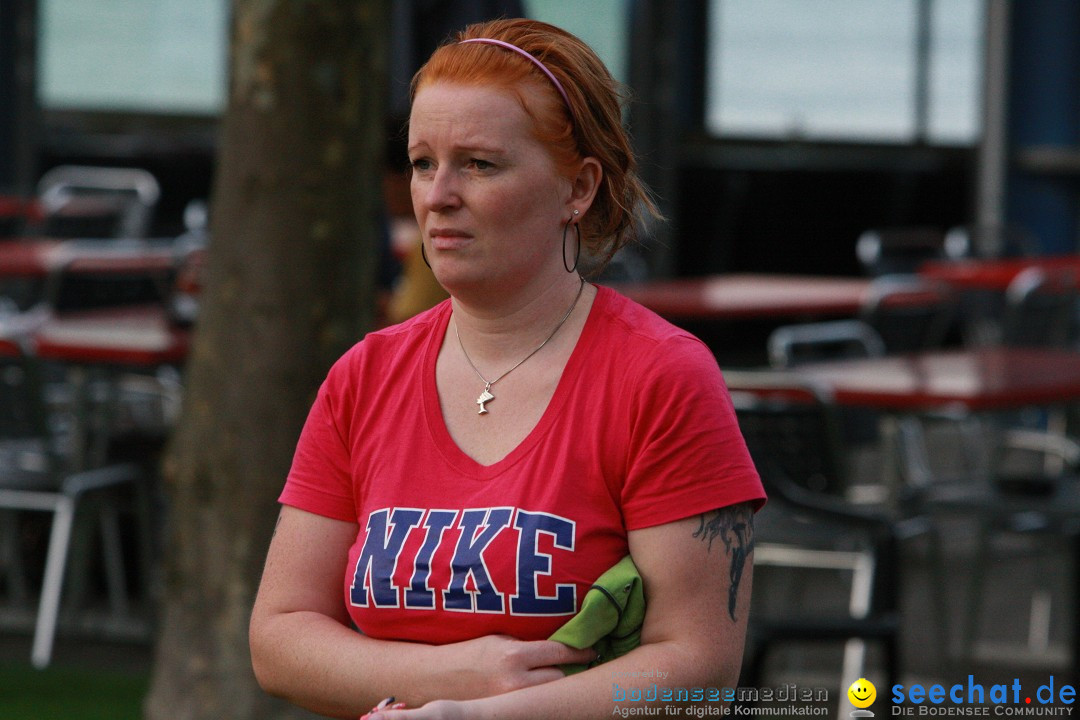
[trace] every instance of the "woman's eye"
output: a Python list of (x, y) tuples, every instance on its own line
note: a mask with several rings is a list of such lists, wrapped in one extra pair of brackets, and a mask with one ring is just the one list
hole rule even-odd
[(414, 160), (410, 161), (410, 166), (413, 171), (425, 171), (431, 168), (432, 165), (429, 159), (423, 158), (419, 158)]
[(482, 159), (476, 158), (471, 159), (471, 164), (478, 170), (488, 170), (494, 167), (493, 163)]

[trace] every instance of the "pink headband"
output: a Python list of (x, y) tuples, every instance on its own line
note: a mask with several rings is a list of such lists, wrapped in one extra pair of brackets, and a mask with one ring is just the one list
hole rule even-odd
[(479, 43), (495, 45), (508, 49), (519, 54), (527, 59), (543, 72), (552, 82), (565, 102), (569, 110), (571, 105), (567, 94), (561, 84), (552, 72), (538, 59), (528, 52), (508, 42), (490, 38), (472, 38), (460, 41), (461, 44), (468, 43)]

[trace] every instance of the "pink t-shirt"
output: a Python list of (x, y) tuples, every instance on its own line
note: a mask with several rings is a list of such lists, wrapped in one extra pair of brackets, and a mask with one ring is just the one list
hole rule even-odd
[[(700, 341), (610, 289), (601, 287), (579, 340), (546, 411), (533, 431), (503, 459), (485, 467), (464, 454), (451, 439), (441, 415), (435, 381), (435, 362), (451, 313), (449, 301), (400, 325), (367, 335), (335, 364), (321, 388), (302, 433), (280, 502), (332, 518), (359, 524), (344, 574), (345, 603), (357, 628), (374, 637), (442, 644), (500, 632), (523, 639), (545, 639), (577, 610), (591, 582), (627, 553), (627, 531), (666, 523), (739, 502), (763, 503), (764, 493), (737, 426), (730, 400), (713, 356)], [(494, 404), (486, 420), (497, 424), (499, 409)]]

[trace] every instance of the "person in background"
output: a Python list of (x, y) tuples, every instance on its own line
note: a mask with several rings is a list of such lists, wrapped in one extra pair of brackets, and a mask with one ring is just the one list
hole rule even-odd
[[(578, 270), (583, 255), (607, 259), (629, 240), (640, 216), (656, 211), (637, 177), (615, 82), (592, 50), (572, 34), (538, 21), (511, 19), (472, 25), (438, 49), (414, 78), (408, 140), (412, 200), (427, 261), (450, 298), (405, 322), (367, 335), (334, 365), (314, 401), (280, 499), (283, 504), (251, 619), (250, 640), (254, 670), (265, 691), (333, 717), (559, 719), (608, 717), (619, 705), (618, 694), (653, 686), (720, 688), (737, 684), (750, 603), (754, 512), (765, 499), (715, 359), (704, 343), (612, 290), (586, 282)], [(610, 657), (560, 640), (595, 583), (615, 569), (625, 590), (640, 582), (644, 604), (638, 644)]]

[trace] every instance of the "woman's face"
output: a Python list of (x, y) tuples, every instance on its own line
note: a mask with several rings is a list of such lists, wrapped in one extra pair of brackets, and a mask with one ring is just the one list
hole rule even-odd
[(553, 273), (565, 273), (560, 261), (562, 225), (570, 216), (571, 182), (558, 174), (550, 154), (532, 133), (532, 122), (514, 95), (504, 90), (479, 86), (436, 82), (421, 89), (414, 98), (409, 129), (409, 157), (412, 168), (411, 191), (414, 210), (421, 229), (429, 261), (438, 279), (451, 293), (473, 287), (506, 290), (534, 282), (546, 283)]

